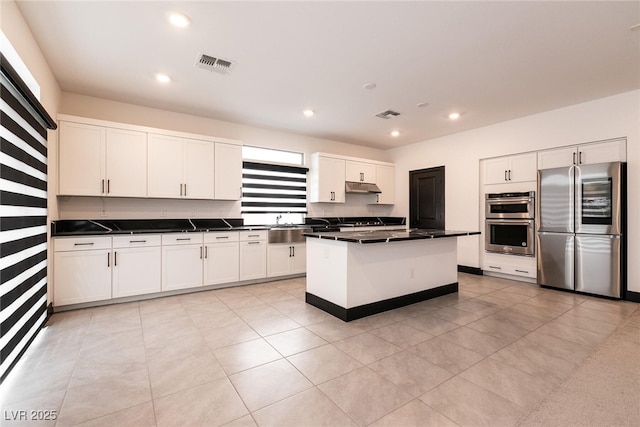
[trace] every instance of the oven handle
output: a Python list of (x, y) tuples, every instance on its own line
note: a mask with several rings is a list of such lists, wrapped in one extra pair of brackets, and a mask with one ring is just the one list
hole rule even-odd
[(486, 223), (489, 224), (503, 224), (524, 225), (533, 225), (535, 219), (486, 219)]
[(486, 203), (489, 204), (503, 204), (507, 203), (511, 204), (520, 203), (526, 203), (533, 202), (534, 198), (535, 197), (516, 197), (514, 198), (498, 198), (486, 199)]

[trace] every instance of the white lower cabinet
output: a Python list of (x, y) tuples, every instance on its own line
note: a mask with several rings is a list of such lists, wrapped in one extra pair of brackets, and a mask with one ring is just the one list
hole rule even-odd
[(125, 297), (153, 293), (161, 291), (161, 235), (136, 235), (134, 236), (118, 236), (113, 238), (112, 298)]
[(536, 258), (524, 256), (510, 255), (497, 254), (485, 252), (483, 260), (483, 270), (496, 273), (503, 274), (525, 277), (534, 279), (537, 277), (536, 262)]
[(111, 280), (112, 261), (111, 246), (111, 237), (83, 237), (79, 238), (57, 238), (54, 243), (54, 305), (59, 306), (97, 301), (110, 299), (112, 295)]
[(204, 276), (203, 278), (205, 286), (223, 283), (237, 282), (239, 279), (240, 261), (239, 238), (239, 232), (223, 232), (219, 233), (208, 233), (204, 235)]
[(306, 272), (306, 243), (284, 244), (269, 244), (267, 252), (267, 277), (286, 276), (284, 275), (298, 274)]
[(259, 230), (257, 231), (240, 231), (240, 267), (239, 272), (240, 280), (248, 280), (265, 278), (267, 270), (267, 230)]
[(162, 235), (162, 272), (161, 287), (162, 291), (182, 289), (199, 287), (203, 285), (203, 237), (201, 233), (173, 233), (175, 234)]

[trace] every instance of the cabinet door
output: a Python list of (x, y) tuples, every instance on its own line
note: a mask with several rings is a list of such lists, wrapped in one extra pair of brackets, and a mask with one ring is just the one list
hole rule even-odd
[(240, 280), (246, 280), (264, 278), (266, 277), (266, 241), (245, 241), (240, 243)]
[(101, 250), (95, 250), (60, 252), (54, 252), (54, 306), (60, 306), (94, 301), (107, 300), (111, 298), (111, 251), (106, 248)]
[(367, 163), (351, 161), (346, 161), (345, 166), (345, 177), (346, 181), (372, 183), (376, 183), (376, 174), (375, 165)]
[(291, 264), (290, 273), (293, 274), (306, 273), (306, 243), (300, 243), (293, 245), (293, 255), (291, 259)]
[(148, 139), (148, 197), (178, 198), (182, 196), (183, 179), (183, 144), (181, 139), (175, 137), (153, 134), (149, 134)]
[(286, 275), (291, 274), (291, 266), (293, 254), (293, 246), (288, 244), (272, 244), (268, 246), (267, 253), (267, 277), (285, 276)]
[(214, 199), (214, 143), (209, 141), (204, 141), (188, 139), (184, 141), (184, 191), (184, 196), (190, 199)]
[(577, 160), (577, 151), (575, 146), (562, 148), (546, 150), (538, 152), (538, 169), (550, 169), (562, 167), (567, 167), (573, 165)]
[(146, 197), (147, 193), (147, 133), (107, 128), (106, 133), (106, 177), (107, 181), (106, 190), (107, 195), (119, 197)]
[(199, 287), (203, 285), (202, 276), (203, 266), (202, 257), (203, 250), (201, 245), (178, 245), (174, 246), (162, 246), (162, 291)]
[(578, 154), (579, 164), (590, 164), (614, 162), (618, 161), (625, 162), (626, 160), (626, 140), (623, 139), (615, 140), (589, 144), (578, 147)]
[(509, 159), (505, 157), (499, 157), (501, 158), (488, 159), (484, 160), (484, 177), (483, 184), (495, 184), (508, 182), (508, 172), (510, 165)]
[(113, 298), (147, 294), (161, 291), (161, 249), (158, 245), (157, 247), (141, 247), (114, 249), (113, 254), (113, 275), (112, 280), (113, 294)]
[(515, 182), (536, 181), (537, 177), (537, 154), (534, 152), (510, 157), (510, 166), (508, 176), (510, 182)]
[(215, 187), (215, 199), (224, 200), (238, 200), (241, 198), (242, 176), (242, 147), (238, 145), (215, 143), (215, 165), (214, 169), (215, 175), (214, 181)]
[(67, 122), (61, 121), (59, 135), (59, 158), (58, 162), (59, 172), (59, 182), (58, 195), (66, 195), (99, 196), (103, 195), (105, 182), (105, 137), (106, 133), (104, 127)]
[(376, 183), (382, 192), (376, 195), (376, 204), (394, 204), (395, 200), (395, 168), (391, 166), (377, 165), (376, 168)]
[(204, 286), (223, 283), (237, 282), (239, 278), (240, 261), (239, 242), (227, 242), (211, 244), (205, 246), (204, 273)]

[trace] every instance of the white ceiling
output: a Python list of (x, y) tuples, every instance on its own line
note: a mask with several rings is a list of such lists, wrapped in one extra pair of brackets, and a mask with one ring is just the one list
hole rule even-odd
[[(640, 22), (640, 1), (562, 2), (431, 2), (421, 1), (287, 2), (203, 1), (192, 2), (18, 1), (19, 7), (63, 90), (114, 100), (373, 147), (387, 148), (416, 142), (640, 88), (640, 32), (628, 29)], [(237, 62), (230, 75), (221, 75), (193, 67), (200, 52)], [(165, 12), (177, 9), (189, 14), (193, 25), (181, 31), (168, 25)], [(169, 85), (160, 85), (152, 77), (161, 70), (174, 79)], [(390, 108), (402, 115), (386, 121), (373, 115)], [(460, 119), (452, 122), (445, 116), (454, 110), (463, 113)], [(306, 119), (300, 112), (309, 107), (318, 114)], [(375, 90), (363, 90), (364, 83), (376, 83)], [(401, 137), (391, 138), (388, 132), (400, 129)], [(416, 107), (421, 102), (429, 103), (428, 107)]]

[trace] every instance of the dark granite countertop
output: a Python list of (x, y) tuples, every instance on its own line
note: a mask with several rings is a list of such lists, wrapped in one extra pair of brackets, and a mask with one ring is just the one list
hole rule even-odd
[(76, 236), (138, 234), (192, 232), (213, 232), (255, 230), (265, 230), (271, 228), (267, 226), (245, 226), (242, 219), (166, 219), (144, 220), (137, 219), (131, 220), (65, 220), (51, 221), (51, 237)]
[(428, 239), (467, 236), (481, 234), (477, 231), (436, 230), (424, 229), (410, 229), (406, 231), (391, 230), (387, 231), (369, 231), (337, 232), (307, 233), (303, 234), (308, 237), (365, 244), (378, 243), (384, 243), (402, 241)]

